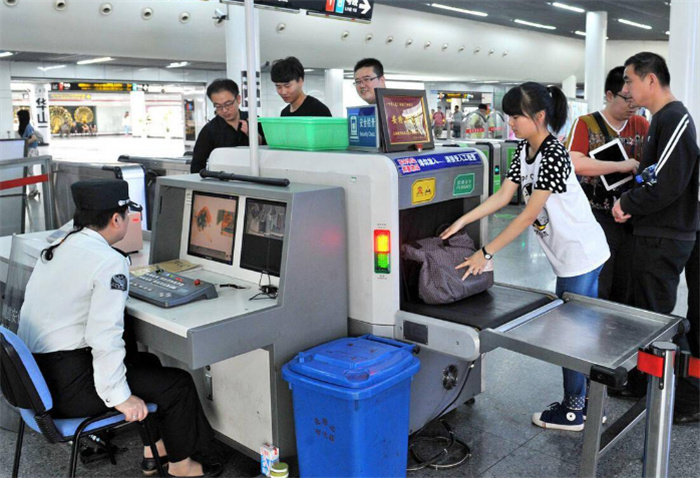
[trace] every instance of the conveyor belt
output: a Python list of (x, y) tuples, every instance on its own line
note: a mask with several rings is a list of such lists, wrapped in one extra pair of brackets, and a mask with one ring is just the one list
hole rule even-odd
[(443, 305), (431, 305), (420, 302), (404, 301), (400, 308), (404, 311), (465, 325), (481, 330), (488, 328), (496, 328), (551, 302), (553, 297), (545, 294), (502, 285), (496, 284), (489, 290), (455, 303)]

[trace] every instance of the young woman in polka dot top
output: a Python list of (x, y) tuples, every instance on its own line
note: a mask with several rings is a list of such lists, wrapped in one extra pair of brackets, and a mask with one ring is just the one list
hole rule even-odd
[[(509, 117), (509, 124), (516, 136), (521, 140), (502, 188), (479, 206), (455, 221), (440, 237), (446, 239), (467, 225), (496, 212), (508, 204), (520, 187), (527, 206), (498, 236), (456, 267), (465, 270), (464, 279), (471, 274), (481, 274), (489, 259), (530, 227), (538, 239), (557, 277), (556, 292), (558, 296), (568, 292), (597, 298), (599, 272), (610, 254), (603, 230), (594, 218), (587, 199), (578, 182), (567, 150), (549, 131), (560, 131), (567, 119), (567, 101), (562, 91), (555, 87), (545, 87), (537, 83), (527, 82), (508, 91), (503, 100), (502, 109)], [(563, 401), (550, 405), (549, 409), (533, 415), (532, 422), (540, 427), (576, 431), (582, 431), (585, 414), (586, 379), (583, 374), (563, 368), (564, 396)]]

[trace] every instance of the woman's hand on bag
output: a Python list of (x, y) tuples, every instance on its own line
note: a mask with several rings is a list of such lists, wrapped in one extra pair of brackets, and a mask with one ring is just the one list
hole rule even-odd
[(461, 218), (457, 220), (446, 229), (444, 230), (440, 236), (441, 239), (445, 240), (452, 236), (459, 231), (465, 226), (461, 224)]
[(481, 250), (479, 250), (469, 257), (462, 263), (458, 265), (455, 269), (466, 269), (466, 271), (462, 278), (463, 281), (470, 275), (478, 275), (482, 274), (488, 262)]

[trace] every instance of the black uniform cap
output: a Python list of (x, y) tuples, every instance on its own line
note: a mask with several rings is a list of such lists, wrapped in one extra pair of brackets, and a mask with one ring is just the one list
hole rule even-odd
[(130, 200), (128, 192), (128, 184), (126, 181), (117, 179), (110, 179), (106, 180), (98, 180), (80, 181), (71, 185), (71, 189), (74, 202), (77, 209), (90, 210), (108, 210), (126, 206), (138, 211), (142, 211), (142, 207)]

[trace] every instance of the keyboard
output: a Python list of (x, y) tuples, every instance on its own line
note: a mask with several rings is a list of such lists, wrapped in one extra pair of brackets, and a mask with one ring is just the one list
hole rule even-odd
[(155, 271), (139, 276), (130, 275), (130, 281), (129, 296), (151, 303), (161, 308), (168, 308), (183, 305), (201, 299), (212, 299), (218, 297), (215, 285), (198, 279), (192, 279), (163, 271)]

